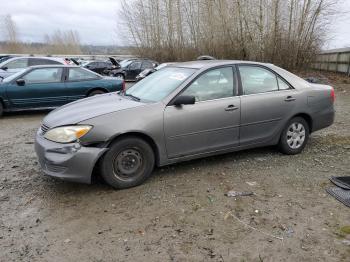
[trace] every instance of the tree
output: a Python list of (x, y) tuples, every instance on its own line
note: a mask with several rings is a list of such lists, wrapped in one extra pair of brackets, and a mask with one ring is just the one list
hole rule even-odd
[(18, 40), (18, 36), (17, 27), (11, 16), (12, 15), (4, 15), (2, 19), (1, 26), (2, 32), (4, 39), (6, 42), (6, 49), (8, 53), (20, 53), (21, 51), (21, 45)]
[(160, 61), (175, 61), (195, 59), (197, 55), (205, 54), (212, 55), (218, 58), (255, 60), (274, 63), (291, 69), (308, 65), (316, 53), (320, 50), (326, 39), (324, 33), (338, 1), (331, 0), (197, 0), (122, 0), (121, 16), (124, 20), (128, 35), (134, 46), (137, 55), (151, 57)]
[(52, 34), (50, 35), (46, 34), (44, 38), (44, 42), (46, 43), (46, 52), (50, 54), (82, 54), (80, 40), (78, 32), (73, 30), (63, 31), (57, 30)]

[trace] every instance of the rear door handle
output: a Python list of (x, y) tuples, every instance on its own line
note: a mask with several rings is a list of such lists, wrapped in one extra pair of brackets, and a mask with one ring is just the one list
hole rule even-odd
[(287, 102), (294, 101), (297, 99), (292, 96), (287, 96), (285, 100), (283, 100)]
[(225, 110), (226, 111), (233, 111), (238, 109), (239, 108), (233, 105), (230, 105), (226, 107)]

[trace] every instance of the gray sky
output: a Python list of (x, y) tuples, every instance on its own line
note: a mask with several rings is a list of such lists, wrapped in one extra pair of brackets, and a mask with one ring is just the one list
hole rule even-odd
[[(87, 44), (103, 45), (116, 44), (125, 44), (122, 35), (117, 36), (115, 30), (118, 19), (118, 15), (117, 11), (120, 7), (120, 0), (0, 0), (0, 15), (11, 14), (18, 27), (19, 33), (22, 41), (37, 42), (43, 41), (44, 35), (58, 29), (63, 30), (77, 30), (80, 36), (82, 43)], [(327, 44), (325, 48), (331, 48), (350, 47), (350, 13), (335, 17), (329, 37), (333, 39)], [(350, 12), (350, 0), (344, 0), (339, 10)]]
[(0, 15), (11, 14), (18, 28), (21, 41), (38, 42), (42, 42), (45, 34), (52, 32), (59, 29), (63, 31), (72, 29), (78, 31), (82, 43), (87, 44), (105, 45), (116, 44), (123, 44), (115, 32), (115, 27), (117, 23), (117, 11), (120, 7), (120, 0), (0, 0)]

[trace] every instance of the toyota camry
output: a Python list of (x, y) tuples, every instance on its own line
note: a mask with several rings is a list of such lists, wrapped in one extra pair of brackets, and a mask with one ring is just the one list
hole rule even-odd
[(112, 187), (121, 189), (139, 185), (150, 176), (154, 168), (182, 161), (251, 148), (274, 145), (284, 154), (298, 154), (304, 149), (311, 133), (331, 125), (334, 119), (334, 90), (331, 86), (310, 83), (283, 69), (271, 64), (242, 61), (209, 60), (179, 63), (165, 68), (152, 74), (125, 91), (118, 93), (112, 93), (84, 99), (61, 107), (52, 112), (46, 117), (37, 133), (35, 147), (42, 168), (47, 175), (70, 181), (90, 183), (94, 169)]

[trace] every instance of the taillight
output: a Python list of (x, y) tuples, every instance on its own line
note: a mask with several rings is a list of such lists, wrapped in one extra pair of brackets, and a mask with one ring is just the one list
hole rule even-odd
[(330, 95), (332, 103), (336, 102), (335, 101), (335, 92), (333, 88), (331, 90), (331, 94)]

